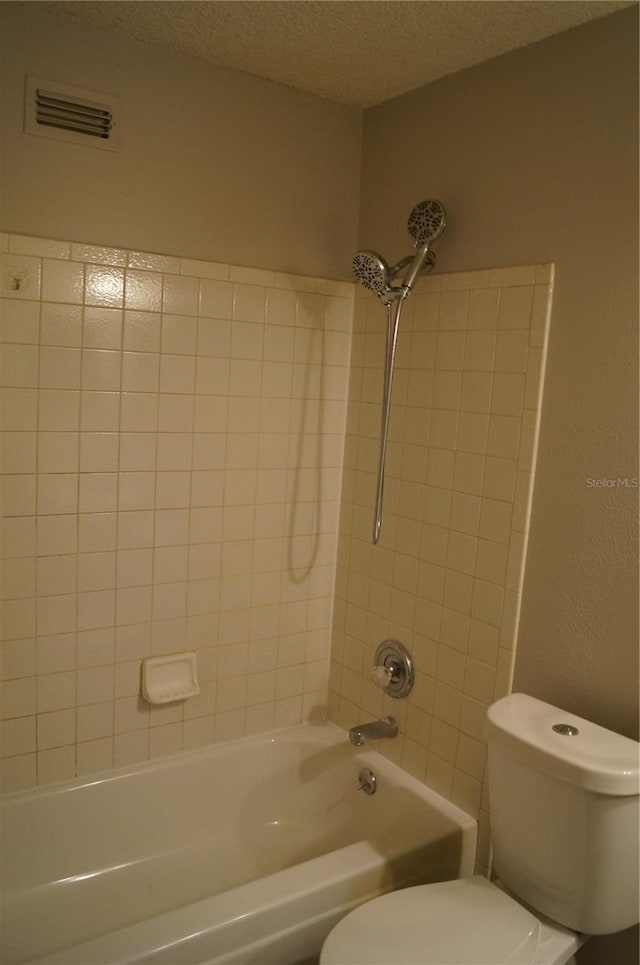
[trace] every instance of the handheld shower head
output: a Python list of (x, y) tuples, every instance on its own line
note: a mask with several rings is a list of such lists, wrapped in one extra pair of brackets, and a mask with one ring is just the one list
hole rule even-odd
[(372, 251), (364, 250), (356, 253), (353, 259), (352, 267), (356, 280), (379, 297), (384, 298), (391, 289), (390, 280), (390, 268), (382, 256)]
[(443, 204), (436, 200), (426, 200), (417, 204), (410, 213), (408, 221), (408, 230), (415, 243), (415, 247), (429, 245), (442, 234), (446, 226), (446, 211)]
[(430, 246), (442, 233), (446, 226), (446, 210), (441, 202), (429, 199), (421, 202), (414, 207), (410, 214), (408, 221), (408, 231), (414, 241), (416, 253), (403, 279), (403, 288), (409, 292), (423, 269), (430, 254)]
[[(408, 229), (414, 243), (415, 252), (391, 267), (377, 252), (366, 250), (358, 251), (353, 258), (352, 267), (356, 280), (379, 298), (385, 307), (387, 318), (387, 330), (380, 449), (373, 542), (378, 543), (381, 528), (385, 467), (396, 349), (402, 307), (420, 274), (435, 267), (435, 254), (430, 249), (430, 244), (438, 238), (446, 226), (446, 210), (438, 200), (424, 200), (414, 207), (409, 216)], [(392, 284), (404, 272), (401, 284)]]

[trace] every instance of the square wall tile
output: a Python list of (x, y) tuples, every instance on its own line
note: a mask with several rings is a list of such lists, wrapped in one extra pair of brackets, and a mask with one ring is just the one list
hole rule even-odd
[(0, 358), (0, 375), (2, 387), (37, 387), (38, 382), (39, 351), (37, 346), (17, 344), (4, 344)]
[(164, 278), (162, 305), (163, 312), (186, 316), (197, 315), (199, 299), (199, 286), (196, 278), (167, 274)]
[(133, 310), (159, 312), (162, 307), (162, 275), (151, 271), (146, 271), (127, 269), (125, 276), (124, 305), (127, 310)]
[(5, 298), (9, 299), (32, 300), (39, 300), (41, 296), (42, 264), (42, 258), (20, 254), (3, 252), (0, 256), (0, 267), (3, 278), (8, 279), (4, 289)]
[(87, 265), (85, 269), (85, 283), (84, 296), (85, 304), (91, 306), (107, 306), (115, 308), (122, 307), (124, 300), (124, 286), (125, 274), (123, 268), (103, 265)]
[(85, 347), (92, 348), (119, 349), (122, 343), (122, 313), (119, 309), (86, 307), (84, 311), (83, 332), (83, 343)]
[(21, 300), (3, 298), (0, 302), (0, 334), (2, 342), (12, 342), (24, 344), (37, 344), (39, 340), (40, 302), (29, 300), (19, 301)]
[(84, 276), (84, 265), (75, 263), (48, 259), (44, 259), (42, 265), (42, 297), (45, 301), (62, 302), (73, 304), (81, 304), (83, 300)]

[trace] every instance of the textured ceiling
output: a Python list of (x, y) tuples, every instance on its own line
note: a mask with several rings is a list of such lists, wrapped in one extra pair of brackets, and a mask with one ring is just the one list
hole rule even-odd
[(368, 107), (485, 60), (635, 4), (638, 0), (195, 0), (31, 0), (26, 4), (99, 27), (117, 30), (135, 38), (204, 58), (214, 63), (251, 73), (348, 105)]

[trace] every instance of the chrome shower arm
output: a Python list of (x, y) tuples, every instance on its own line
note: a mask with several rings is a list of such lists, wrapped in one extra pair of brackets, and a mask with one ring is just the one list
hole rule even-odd
[[(415, 255), (408, 255), (395, 265), (389, 269), (389, 276), (391, 280), (395, 280), (401, 272), (403, 272), (414, 261)], [(420, 270), (419, 275), (427, 274), (432, 271), (436, 263), (436, 255), (434, 251), (429, 250), (424, 264)]]
[(389, 269), (390, 277), (391, 279), (395, 279), (402, 271), (404, 271), (413, 260), (414, 256), (412, 255), (408, 255), (395, 265)]

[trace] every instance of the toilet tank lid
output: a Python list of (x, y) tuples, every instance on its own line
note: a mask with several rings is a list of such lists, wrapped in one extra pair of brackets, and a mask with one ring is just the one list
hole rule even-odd
[(594, 723), (527, 695), (516, 693), (501, 699), (488, 708), (487, 733), (490, 749), (492, 741), (499, 742), (530, 760), (533, 766), (560, 779), (593, 792), (615, 796), (638, 796), (640, 789), (640, 744)]

